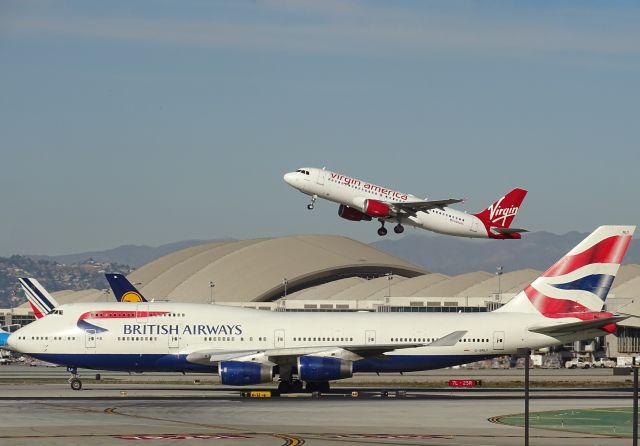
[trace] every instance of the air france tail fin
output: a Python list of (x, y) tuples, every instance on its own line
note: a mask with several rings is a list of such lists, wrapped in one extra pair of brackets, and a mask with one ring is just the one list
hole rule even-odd
[(143, 295), (134, 287), (124, 275), (115, 273), (107, 273), (105, 275), (113, 292), (118, 302), (147, 302)]
[(19, 278), (19, 281), (23, 289), (36, 318), (37, 319), (44, 317), (60, 305), (57, 302), (37, 280), (33, 278)]
[(509, 239), (519, 239), (522, 232), (528, 232), (524, 229), (509, 228), (518, 211), (522, 202), (527, 194), (527, 190), (519, 188), (515, 188), (484, 210), (474, 215), (483, 223), (490, 238)]
[(602, 226), (598, 228), (504, 306), (496, 311), (505, 312), (518, 312), (539, 313), (548, 318), (577, 317), (576, 315), (602, 311), (604, 303), (634, 233), (635, 226)]

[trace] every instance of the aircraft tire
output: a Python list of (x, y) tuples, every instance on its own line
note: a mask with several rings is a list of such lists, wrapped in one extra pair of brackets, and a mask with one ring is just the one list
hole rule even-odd
[(383, 227), (380, 227), (377, 232), (379, 236), (383, 236), (387, 235), (387, 229)]
[(78, 391), (82, 389), (82, 384), (81, 380), (77, 378), (74, 378), (70, 380), (70, 385), (72, 390)]

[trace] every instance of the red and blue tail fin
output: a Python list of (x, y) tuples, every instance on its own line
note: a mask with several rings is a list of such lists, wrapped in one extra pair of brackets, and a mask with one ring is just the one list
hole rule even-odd
[(60, 305), (57, 302), (37, 280), (33, 278), (19, 278), (19, 281), (23, 289), (35, 316), (38, 319), (43, 317), (51, 312)]
[(115, 273), (107, 273), (105, 275), (114, 294), (118, 302), (148, 302), (144, 297), (124, 275)]
[(490, 238), (507, 239), (517, 239), (521, 238), (520, 233), (528, 231), (521, 229), (509, 228), (518, 211), (528, 191), (521, 188), (515, 188), (484, 210), (474, 215), (482, 222)]
[(538, 312), (546, 317), (555, 318), (566, 317), (577, 313), (598, 312), (602, 310), (606, 298), (635, 231), (635, 226), (600, 226), (538, 278), (516, 296), (508, 303), (497, 311), (514, 312)]

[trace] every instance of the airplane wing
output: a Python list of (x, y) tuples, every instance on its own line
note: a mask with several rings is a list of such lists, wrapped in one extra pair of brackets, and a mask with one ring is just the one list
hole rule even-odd
[(418, 211), (428, 211), (432, 209), (441, 209), (449, 205), (463, 202), (463, 199), (446, 199), (444, 200), (429, 200), (425, 201), (403, 202), (389, 202), (387, 203), (399, 212), (415, 215)]
[(615, 323), (628, 318), (630, 316), (621, 315), (614, 316), (589, 320), (555, 325), (529, 328), (529, 331), (554, 336), (561, 336), (568, 335), (589, 330), (602, 328), (607, 325)]
[(342, 345), (329, 346), (307, 347), (276, 348), (261, 350), (244, 350), (232, 351), (216, 349), (210, 349), (194, 351), (187, 355), (187, 362), (207, 364), (233, 360), (249, 360), (253, 356), (261, 355), (276, 363), (300, 356), (321, 354), (337, 350), (342, 350), (360, 359), (377, 356), (393, 350), (421, 347), (439, 347), (455, 345), (468, 331), (455, 331), (430, 343), (411, 343), (340, 346)]

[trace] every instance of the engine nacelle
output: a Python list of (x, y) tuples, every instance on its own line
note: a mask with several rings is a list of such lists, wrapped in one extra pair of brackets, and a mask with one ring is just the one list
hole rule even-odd
[(356, 209), (355, 209), (343, 204), (339, 206), (338, 215), (342, 218), (353, 221), (359, 221), (364, 220), (371, 221), (372, 217), (363, 213)]
[(227, 385), (252, 385), (270, 382), (273, 380), (273, 365), (253, 362), (231, 361), (221, 361), (218, 366), (221, 383)]
[(299, 378), (303, 381), (312, 382), (321, 382), (339, 379), (348, 378), (353, 375), (353, 365), (352, 361), (331, 357), (309, 356), (300, 356), (297, 361)]
[(391, 211), (390, 206), (382, 202), (376, 200), (368, 199), (364, 203), (364, 213), (370, 216), (375, 217), (382, 218), (386, 218), (391, 216)]

